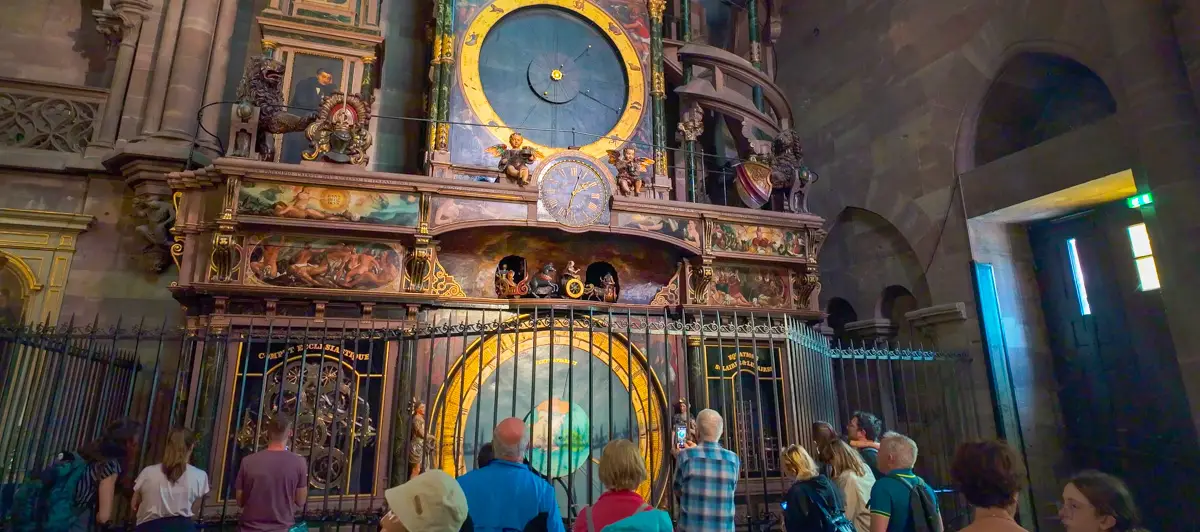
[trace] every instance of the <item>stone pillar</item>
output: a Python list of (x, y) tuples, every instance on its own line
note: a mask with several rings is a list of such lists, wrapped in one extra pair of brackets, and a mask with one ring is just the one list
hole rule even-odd
[(1161, 0), (1105, 0), (1120, 78), (1123, 82), (1120, 117), (1138, 154), (1138, 161), (1133, 170), (1139, 192), (1153, 192), (1155, 202), (1142, 210), (1151, 238), (1158, 273), (1162, 286), (1161, 295), (1194, 425), (1200, 434), (1200, 326), (1200, 305), (1200, 276), (1195, 275), (1200, 259), (1200, 219), (1194, 215), (1200, 208), (1200, 118), (1174, 34), (1168, 9)]
[[(218, 132), (220, 117), (223, 109), (229, 109), (228, 105), (215, 104), (223, 99), (227, 77), (230, 55), (230, 45), (237, 15), (238, 1), (226, 0), (221, 3), (216, 22), (214, 45), (211, 53), (205, 90), (203, 96), (202, 105), (214, 104), (204, 110), (201, 122), (206, 130), (219, 136), (225, 132)], [(198, 140), (201, 145), (207, 146), (219, 155), (223, 155), (217, 148), (219, 143), (211, 136), (202, 131)]]
[(153, 135), (159, 138), (179, 140), (190, 142), (197, 129), (196, 115), (203, 101), (213, 46), (214, 35), (220, 2), (216, 0), (187, 0), (184, 4), (182, 18), (165, 98), (164, 109), (160, 129)]
[(100, 127), (96, 129), (89, 147), (103, 148), (111, 148), (115, 143), (123, 109), (130, 76), (134, 61), (142, 24), (151, 8), (151, 4), (145, 0), (113, 0), (110, 6), (93, 12), (98, 24), (98, 31), (106, 36), (108, 45), (118, 47), (111, 77), (111, 82)]
[(146, 107), (142, 122), (141, 133), (148, 135), (157, 132), (161, 124), (162, 114), (165, 103), (165, 99), (178, 37), (184, 2), (178, 1), (168, 2), (166, 11), (162, 19), (162, 32), (154, 60), (153, 67), (154, 72), (146, 102)]

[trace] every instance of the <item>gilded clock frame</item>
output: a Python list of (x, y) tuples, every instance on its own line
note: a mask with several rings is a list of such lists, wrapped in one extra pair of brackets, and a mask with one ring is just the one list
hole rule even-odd
[[(571, 228), (581, 228), (590, 226), (595, 224), (603, 217), (605, 212), (611, 213), (611, 204), (614, 191), (614, 178), (608, 168), (598, 160), (591, 157), (581, 150), (564, 149), (556, 154), (551, 156), (540, 162), (536, 171), (535, 178), (538, 188), (538, 206), (539, 212), (543, 212), (556, 222)], [(555, 167), (568, 162), (579, 164), (586, 167), (595, 173), (604, 189), (603, 204), (600, 211), (588, 221), (584, 223), (572, 223), (555, 213), (544, 205), (544, 181)]]
[[(620, 149), (633, 136), (647, 108), (645, 74), (640, 57), (622, 25), (602, 8), (587, 0), (496, 0), (478, 12), (465, 31), (460, 45), (459, 84), (466, 101), (481, 123), (490, 125), (489, 131), (499, 139), (507, 139), (513, 130), (504, 123), (483, 91), (479, 69), (480, 54), (488, 33), (505, 16), (518, 9), (533, 7), (555, 7), (572, 13), (589, 21), (597, 27), (615, 47), (622, 62), (628, 83), (627, 94), (622, 112), (616, 124), (602, 137), (580, 147), (579, 151), (597, 159), (605, 156), (608, 150)], [(525, 144), (548, 156), (568, 149), (544, 146), (526, 139)]]

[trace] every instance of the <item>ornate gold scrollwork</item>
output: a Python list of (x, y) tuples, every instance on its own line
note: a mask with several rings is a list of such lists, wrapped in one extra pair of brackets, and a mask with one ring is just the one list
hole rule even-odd
[(793, 272), (792, 278), (793, 286), (793, 306), (796, 308), (814, 311), (820, 311), (818, 298), (821, 290), (821, 284), (816, 264), (808, 265), (802, 275), (800, 272)]
[(679, 271), (677, 271), (670, 281), (657, 292), (650, 302), (650, 306), (675, 306), (680, 304), (680, 286)]
[(652, 22), (657, 23), (661, 23), (663, 18), (663, 14), (665, 10), (666, 0), (649, 0), (649, 9)]
[(714, 274), (711, 257), (701, 257), (698, 264), (695, 264), (692, 269), (691, 288), (690, 301), (695, 304), (703, 304), (707, 299), (708, 292), (712, 286)]
[(434, 261), (434, 267), (433, 274), (431, 278), (429, 293), (439, 296), (446, 297), (467, 297), (459, 284), (445, 269), (438, 261)]
[(215, 282), (230, 282), (233, 278), (233, 274), (235, 270), (236, 256), (237, 255), (232, 235), (221, 233), (215, 233), (213, 237), (213, 250), (210, 256), (211, 279)]
[[(181, 264), (181, 258), (183, 253), (185, 237), (180, 232), (179, 228), (173, 226), (170, 230), (174, 242), (170, 247), (170, 257), (178, 269)], [(180, 211), (180, 207), (184, 192), (178, 191), (173, 193), (172, 199), (177, 215)]]
[(434, 247), (428, 237), (418, 236), (416, 244), (405, 262), (405, 272), (406, 276), (403, 290), (407, 292), (426, 293), (429, 287), (427, 282), (433, 269), (434, 255)]
[(652, 86), (651, 95), (656, 98), (661, 99), (665, 97), (665, 81), (663, 73), (656, 69), (652, 75)]
[(808, 259), (812, 262), (816, 262), (823, 245), (828, 234), (828, 232), (821, 228), (810, 228), (809, 233)]
[(429, 235), (429, 227), (432, 198), (430, 193), (423, 193), (420, 197), (419, 203), (418, 220), (418, 234), (425, 235)]

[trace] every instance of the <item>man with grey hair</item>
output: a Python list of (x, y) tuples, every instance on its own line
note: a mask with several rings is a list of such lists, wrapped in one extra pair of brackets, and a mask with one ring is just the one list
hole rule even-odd
[(878, 468), (886, 475), (876, 480), (872, 489), (868, 506), (871, 513), (871, 532), (941, 532), (943, 527), (935, 491), (912, 471), (919, 451), (917, 445), (910, 437), (894, 432), (887, 432), (882, 436), (878, 458)]
[(737, 455), (721, 446), (719, 442), (723, 433), (724, 423), (720, 414), (711, 408), (700, 411), (696, 418), (698, 445), (688, 442), (680, 449), (674, 449), (677, 464), (674, 485), (675, 490), (680, 500), (680, 516), (675, 530), (690, 532), (734, 530), (735, 507), (734, 496), (740, 469), (740, 461)]
[(527, 428), (524, 422), (517, 418), (509, 418), (500, 422), (495, 428), (491, 444), (494, 457), (487, 465), (471, 471), (457, 479), (466, 497), (469, 514), (468, 519), (475, 531), (524, 530), (532, 521), (545, 522), (545, 530), (553, 532), (565, 532), (553, 487), (522, 462), (525, 453)]

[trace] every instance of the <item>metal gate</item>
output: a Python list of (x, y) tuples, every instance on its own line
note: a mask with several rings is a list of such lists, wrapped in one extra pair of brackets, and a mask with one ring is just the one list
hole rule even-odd
[[(15, 486), (60, 450), (73, 449), (96, 437), (108, 421), (129, 416), (145, 423), (140, 450), (127, 458), (128, 485), (142, 466), (158, 462), (168, 428), (184, 424), (204, 432), (193, 462), (209, 473), (213, 489), (199, 513), (205, 526), (232, 524), (239, 513), (230, 488), (240, 459), (265, 445), (260, 422), (268, 416), (290, 416), (297, 430), (291, 446), (309, 461), (311, 486), (303, 517), (310, 523), (353, 527), (377, 522), (385, 489), (431, 467), (459, 475), (472, 470), (497, 421), (519, 417), (529, 426), (529, 465), (553, 484), (567, 520), (602, 494), (596, 466), (607, 441), (628, 438), (641, 450), (649, 476), (640, 491), (659, 506), (675, 512), (670, 449), (673, 426), (706, 407), (719, 411), (727, 421), (722, 443), (743, 457), (737, 496), (740, 526), (756, 530), (777, 528), (778, 499), (791, 483), (780, 471), (780, 449), (794, 442), (812, 448), (812, 423), (823, 420), (840, 427), (854, 410), (870, 410), (923, 445), (917, 471), (936, 487), (947, 488), (949, 458), (957, 443), (980, 434), (965, 357), (913, 349), (832, 349), (824, 337), (787, 315), (766, 313), (666, 312), (529, 307), (500, 310), (428, 310), (407, 321), (295, 317), (233, 317), (227, 326), (184, 329), (115, 326), (0, 329), (0, 458), (0, 510), (6, 507)], [(941, 497), (947, 524), (955, 525), (956, 498), (948, 492)], [(130, 521), (127, 502), (121, 502), (120, 520)]]

